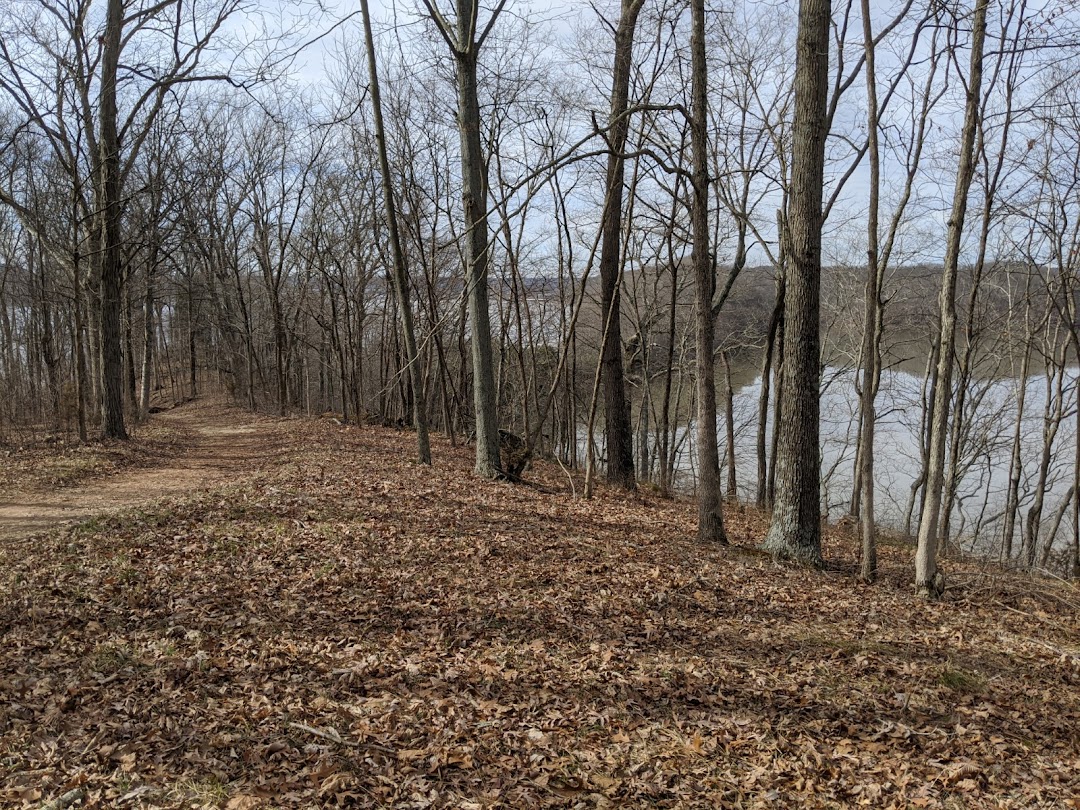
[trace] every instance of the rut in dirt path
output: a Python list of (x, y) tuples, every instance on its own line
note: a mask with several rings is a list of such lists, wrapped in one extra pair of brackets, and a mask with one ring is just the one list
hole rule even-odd
[(162, 459), (160, 465), (126, 470), (48, 493), (17, 492), (0, 495), (0, 538), (7, 539), (25, 537), (71, 522), (85, 520), (99, 513), (147, 504), (159, 498), (177, 495), (244, 477), (272, 458), (278, 446), (277, 435), (282, 421), (247, 413), (221, 403), (196, 401), (156, 415), (152, 419), (179, 429), (184, 437), (178, 452)]

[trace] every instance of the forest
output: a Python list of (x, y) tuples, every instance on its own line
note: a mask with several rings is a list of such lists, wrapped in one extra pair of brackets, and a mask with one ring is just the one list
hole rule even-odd
[(1080, 796), (1080, 635), (1080, 13), (1074, 5), (1013, 0), (777, 0), (362, 0), (357, 4), (299, 0), (7, 0), (0, 24), (0, 807), (25, 807), (735, 807), (1068, 807)]

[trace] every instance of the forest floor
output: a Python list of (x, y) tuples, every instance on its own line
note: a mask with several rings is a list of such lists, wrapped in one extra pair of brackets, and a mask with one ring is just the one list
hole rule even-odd
[(947, 560), (950, 588), (940, 603), (917, 602), (910, 591), (912, 549), (901, 542), (882, 546), (882, 579), (871, 587), (855, 581), (855, 538), (828, 530), (824, 572), (782, 566), (756, 551), (765, 524), (761, 514), (734, 506), (726, 515), (733, 548), (695, 544), (693, 503), (603, 490), (590, 502), (575, 498), (562, 471), (540, 462), (519, 485), (481, 481), (471, 474), (471, 450), (433, 437), (434, 467), (415, 464), (413, 435), (391, 429), (342, 427), (329, 420), (273, 420), (211, 405), (189, 405), (155, 418), (172, 450), (154, 471), (150, 461), (67, 489), (64, 494), (115, 491), (117, 510), (45, 532), (0, 538), (0, 806), (117, 808), (498, 807), (1080, 807), (1080, 594), (1070, 585)]
[(134, 442), (96, 442), (85, 445), (44, 445), (8, 451), (0, 467), (0, 539), (15, 539), (74, 521), (86, 520), (101, 511), (135, 507), (165, 496), (176, 495), (218, 482), (229, 481), (250, 470), (252, 464), (269, 456), (279, 439), (274, 420), (249, 414), (213, 401), (196, 401), (154, 415)]

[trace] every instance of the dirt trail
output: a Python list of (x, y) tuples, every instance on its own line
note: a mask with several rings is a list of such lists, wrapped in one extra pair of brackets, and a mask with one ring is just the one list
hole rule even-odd
[(98, 513), (146, 504), (162, 497), (176, 495), (231, 480), (252, 472), (272, 457), (276, 446), (276, 421), (246, 413), (217, 402), (191, 402), (151, 417), (178, 429), (184, 437), (178, 452), (162, 459), (160, 465), (125, 470), (50, 492), (0, 492), (0, 540), (24, 537), (70, 522), (85, 520)]

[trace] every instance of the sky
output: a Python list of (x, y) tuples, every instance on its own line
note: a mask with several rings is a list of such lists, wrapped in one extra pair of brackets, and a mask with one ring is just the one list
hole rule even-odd
[[(335, 23), (353, 13), (359, 21), (359, 4), (354, 0), (330, 5), (331, 13), (327, 15), (318, 31), (313, 32), (310, 37), (326, 34), (306, 47), (296, 60), (296, 76), (299, 80), (313, 84), (323, 81), (335, 58), (334, 54), (341, 37), (341, 29), (326, 33)], [(532, 16), (569, 34), (572, 22), (582, 14), (594, 14), (589, 4), (580, 0), (509, 0), (504, 13)], [(390, 36), (390, 29), (396, 26), (406, 29), (417, 24), (424, 11), (421, 0), (369, 0), (376, 40)], [(436, 7), (449, 13), (451, 9), (450, 0), (436, 0)], [(284, 19), (291, 13), (287, 10), (296, 4), (281, 1), (282, 15)]]
[[(826, 237), (826, 252), (832, 261), (843, 261), (854, 243), (852, 238), (859, 227), (855, 220), (867, 197), (868, 170), (864, 160), (848, 181), (842, 197), (845, 203), (829, 223), (839, 229), (830, 229)], [(361, 51), (363, 46), (358, 27), (354, 27), (349, 34), (343, 29), (328, 34), (312, 44), (298, 56), (293, 74), (300, 81), (316, 87), (325, 82), (342, 47)], [(586, 0), (509, 0), (505, 14), (537, 17), (558, 34), (564, 32), (569, 43), (575, 21), (595, 19), (595, 12)], [(384, 43), (391, 43), (395, 24), (405, 38), (424, 13), (421, 0), (370, 0), (377, 38)], [(841, 129), (847, 126), (856, 131), (860, 130), (865, 114), (862, 105), (862, 84), (858, 81), (843, 103), (837, 121)], [(924, 211), (924, 225), (939, 232), (943, 225), (946, 205), (950, 197), (950, 172), (946, 166), (941, 169), (939, 193), (927, 195), (940, 199), (940, 210)], [(959, 122), (959, 107), (942, 105), (937, 109), (934, 126), (947, 137), (937, 146), (948, 151), (948, 131), (956, 129)], [(878, 19), (883, 21), (896, 12), (896, 7), (881, 0), (871, 0)], [(349, 13), (356, 13), (358, 5), (354, 0), (331, 0), (339, 18)], [(943, 154), (927, 155), (924, 167), (933, 176), (931, 161), (941, 162)], [(617, 14), (617, 2), (613, 0), (598, 0), (598, 5)], [(454, 0), (436, 0), (440, 8), (451, 14)], [(888, 54), (880, 53), (878, 70), (887, 71)], [(856, 214), (851, 225), (838, 228), (849, 217), (844, 214)], [(486, 0), (486, 5), (493, 5), (496, 0)], [(891, 180), (887, 174), (885, 181), (888, 186)], [(324, 22), (322, 31), (331, 26)], [(834, 245), (827, 244), (832, 237)]]

